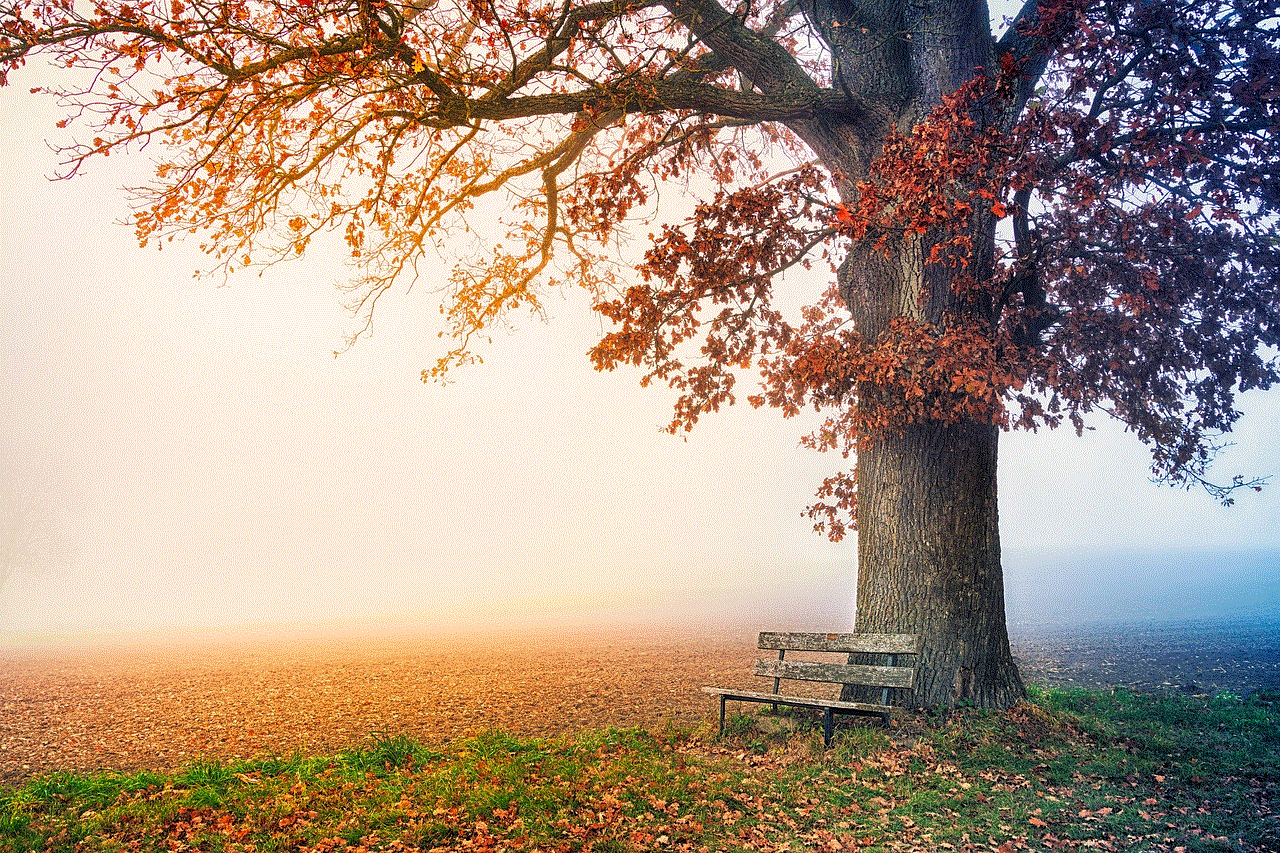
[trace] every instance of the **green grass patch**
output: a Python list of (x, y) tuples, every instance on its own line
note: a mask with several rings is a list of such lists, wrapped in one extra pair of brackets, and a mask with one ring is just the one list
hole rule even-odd
[(428, 747), (401, 733), (375, 733), (366, 747), (326, 757), (279, 756), (229, 763), (206, 758), (170, 774), (46, 774), (0, 792), (0, 853), (55, 851), (190, 850), (267, 853), (274, 851), (440, 850), (649, 851), (1015, 851), (1019, 850), (1270, 851), (1280, 850), (1280, 823), (1273, 811), (1280, 785), (1280, 708), (1235, 697), (1157, 697), (1120, 692), (1034, 691), (1030, 703), (1004, 712), (964, 710), (941, 716), (904, 716), (892, 729), (854, 724), (840, 726), (832, 750), (822, 750), (820, 726), (807, 715), (740, 714), (730, 718), (725, 738), (703, 731), (605, 730), (557, 740), (523, 739), (493, 730), (445, 747)]

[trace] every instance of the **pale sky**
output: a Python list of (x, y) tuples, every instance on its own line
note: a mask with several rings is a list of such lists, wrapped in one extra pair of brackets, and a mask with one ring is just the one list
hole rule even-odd
[[(233, 631), (254, 625), (341, 624), (349, 633), (413, 627), (470, 629), (562, 623), (591, 628), (669, 622), (841, 629), (851, 626), (855, 543), (827, 543), (801, 514), (819, 482), (842, 461), (798, 448), (803, 424), (743, 406), (707, 419), (685, 440), (664, 435), (672, 395), (638, 386), (636, 373), (596, 374), (585, 357), (600, 328), (583, 300), (551, 301), (551, 323), (527, 322), (483, 351), (485, 364), (460, 371), (451, 387), (424, 385), (417, 376), (441, 352), (429, 287), (383, 300), (373, 336), (337, 358), (331, 355), (354, 325), (334, 285), (346, 275), (339, 256), (321, 254), (222, 286), (190, 275), (203, 264), (196, 242), (139, 250), (128, 226), (124, 185), (141, 180), (143, 159), (111, 157), (71, 182), (49, 182), (57, 161), (43, 140), (61, 138), (55, 109), (20, 71), (0, 98), (0, 447), (8, 476), (29, 479), (55, 503), (70, 547), (64, 558), (15, 570), (0, 591), (0, 648), (81, 635), (194, 628)], [(1277, 476), (1274, 486), (1225, 510), (1204, 494), (1150, 485), (1144, 448), (1105, 423), (1096, 434), (1006, 434), (1001, 451), (1002, 531), (1013, 621), (1075, 614), (1101, 618), (1197, 612), (1280, 614), (1280, 395), (1245, 397), (1245, 417), (1217, 473)]]

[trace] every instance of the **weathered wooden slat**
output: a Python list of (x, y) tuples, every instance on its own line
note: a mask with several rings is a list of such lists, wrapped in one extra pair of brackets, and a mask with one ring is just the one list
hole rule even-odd
[(799, 661), (757, 660), (753, 674), (763, 677), (843, 684), (857, 684), (879, 687), (908, 688), (913, 686), (915, 670), (910, 667), (877, 666)]
[[(769, 693), (703, 686), (702, 691), (720, 697), (720, 733), (724, 732), (727, 700), (732, 700), (821, 709), (823, 713), (823, 746), (830, 746), (833, 735), (833, 714), (863, 713), (880, 716), (888, 725), (892, 708), (888, 704), (888, 688), (913, 688), (915, 668), (911, 666), (897, 666), (899, 655), (919, 655), (921, 640), (917, 635), (835, 633), (830, 634), (763, 632), (759, 636), (759, 648), (777, 650), (777, 660), (756, 660), (754, 675), (773, 679), (773, 692)], [(778, 693), (780, 679), (882, 687), (881, 704), (854, 702), (828, 698), (796, 696)], [(786, 660), (787, 650), (853, 654), (858, 653), (889, 655), (889, 666)]]
[(836, 633), (760, 632), (758, 644), (759, 649), (774, 649), (855, 653), (918, 654), (920, 645), (919, 635), (907, 634)]
[(892, 711), (892, 707), (875, 704), (803, 697), (739, 690), (731, 688), (701, 687), (702, 692), (727, 698), (733, 700), (781, 704), (800, 707), (829, 708), (844, 712), (879, 714), (886, 714)]

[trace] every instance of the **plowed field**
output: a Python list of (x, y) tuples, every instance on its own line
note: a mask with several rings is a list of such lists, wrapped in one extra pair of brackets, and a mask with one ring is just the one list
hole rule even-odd
[[(705, 684), (750, 686), (754, 636), (747, 631), (720, 635), (553, 637), (490, 639), (272, 642), (264, 639), (159, 650), (138, 647), (74, 652), (14, 651), (0, 653), (0, 782), (11, 783), (50, 769), (171, 768), (201, 757), (229, 759), (266, 754), (317, 753), (366, 744), (372, 733), (405, 733), (425, 742), (443, 742), (495, 726), (522, 735), (546, 735), (604, 726), (695, 725), (712, 718), (715, 701), (698, 691)], [(1202, 692), (1280, 689), (1280, 637), (1266, 629), (1248, 630), (1050, 634), (1014, 642), (1027, 681), (1056, 685), (1129, 685), (1136, 689)]]

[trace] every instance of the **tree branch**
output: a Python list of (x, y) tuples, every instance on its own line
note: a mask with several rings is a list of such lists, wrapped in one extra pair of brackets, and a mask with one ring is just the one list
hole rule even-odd
[(1009, 54), (1019, 71), (1019, 78), (1014, 97), (1008, 109), (1006, 124), (1012, 126), (1034, 92), (1057, 50), (1072, 36), (1076, 27), (1076, 9), (1081, 0), (1026, 0), (1010, 26), (995, 46), (997, 58)]
[[(685, 26), (716, 54), (728, 62), (772, 100), (792, 103), (817, 101), (822, 91), (794, 57), (773, 40), (753, 31), (714, 0), (664, 0), (663, 5)], [(847, 109), (859, 112), (870, 111), (874, 106), (846, 93), (842, 99)]]

